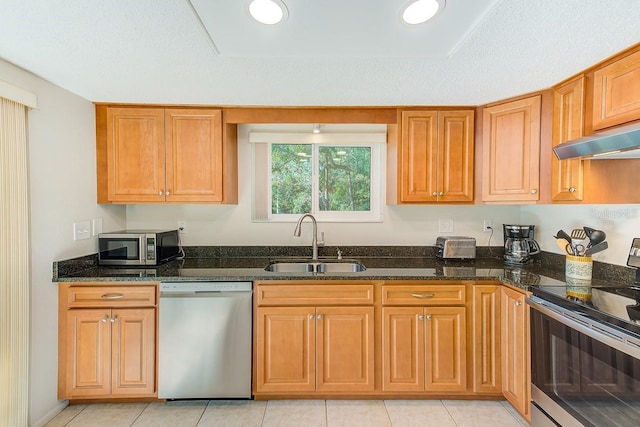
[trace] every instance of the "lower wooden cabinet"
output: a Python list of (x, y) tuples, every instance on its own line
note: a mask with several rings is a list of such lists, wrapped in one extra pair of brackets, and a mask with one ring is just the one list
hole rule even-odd
[(501, 347), (502, 383), (503, 395), (520, 414), (530, 422), (531, 369), (530, 364), (530, 323), (529, 308), (525, 301), (525, 294), (508, 287), (503, 287), (501, 294), (502, 304)]
[(466, 390), (466, 324), (464, 307), (384, 307), (382, 311), (383, 323), (382, 339), (383, 367), (383, 391), (413, 392), (428, 391), (436, 391), (449, 392)]
[(500, 317), (501, 309), (500, 301), (502, 285), (498, 284), (485, 284), (475, 283), (472, 290), (472, 315), (470, 328), (471, 334), (473, 366), (473, 393), (487, 393), (491, 394), (500, 393), (502, 389), (501, 376), (501, 321)]
[(374, 390), (374, 307), (326, 307), (261, 307), (257, 309), (256, 320), (256, 371), (255, 386), (256, 392), (361, 392)]
[(58, 397), (63, 399), (156, 397), (155, 363), (156, 357), (156, 299), (155, 286), (120, 286), (116, 287), (88, 285), (84, 286), (60, 284), (59, 297), (59, 388)]

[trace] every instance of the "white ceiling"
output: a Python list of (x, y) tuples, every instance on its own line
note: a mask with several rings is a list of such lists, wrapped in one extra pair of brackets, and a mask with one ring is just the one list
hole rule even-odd
[(262, 26), (249, 19), (245, 0), (0, 0), (0, 57), (93, 102), (113, 102), (234, 105), (477, 105), (545, 88), (601, 60), (640, 41), (640, 0), (447, 0), (445, 10), (429, 24), (417, 27), (400, 23), (400, 10), (409, 0), (284, 0), (289, 12), (288, 20), (276, 26)]

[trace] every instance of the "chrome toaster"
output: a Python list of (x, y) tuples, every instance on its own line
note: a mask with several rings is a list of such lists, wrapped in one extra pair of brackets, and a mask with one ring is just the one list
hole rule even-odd
[(475, 238), (462, 236), (441, 236), (436, 238), (436, 257), (443, 259), (475, 259), (476, 255), (476, 242)]

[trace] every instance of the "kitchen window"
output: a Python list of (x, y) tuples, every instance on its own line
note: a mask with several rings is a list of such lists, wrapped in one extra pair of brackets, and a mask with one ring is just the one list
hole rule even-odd
[(386, 129), (376, 126), (374, 131), (366, 131), (350, 125), (351, 131), (332, 132), (327, 129), (318, 134), (310, 132), (249, 132), (249, 140), (253, 146), (254, 165), (253, 188), (253, 221), (294, 222), (304, 213), (312, 213), (318, 220), (340, 222), (375, 222), (381, 220), (382, 189), (384, 180), (384, 148), (386, 141)]

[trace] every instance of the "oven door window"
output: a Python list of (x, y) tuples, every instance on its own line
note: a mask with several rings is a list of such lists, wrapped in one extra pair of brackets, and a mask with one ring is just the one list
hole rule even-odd
[(640, 418), (640, 361), (620, 351), (575, 330), (533, 309), (531, 330), (532, 336), (532, 383), (583, 424), (589, 426), (638, 426)]
[(102, 260), (125, 261), (140, 261), (141, 255), (140, 238), (135, 238), (100, 239), (99, 240), (99, 245), (100, 257)]

